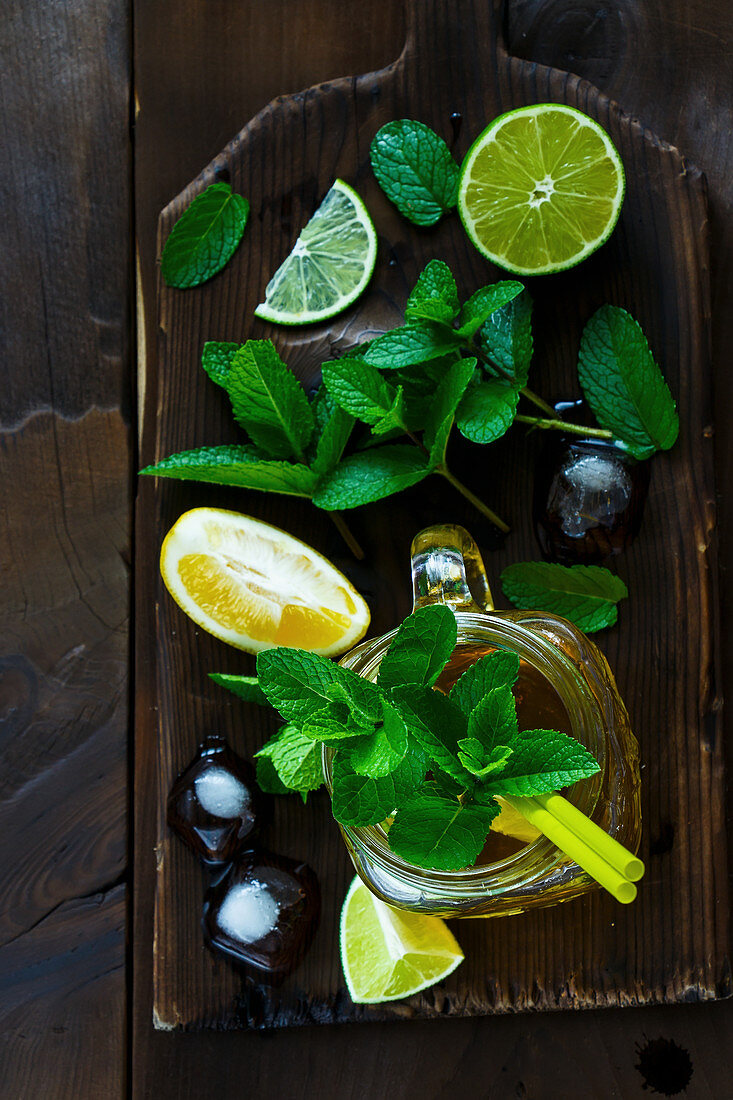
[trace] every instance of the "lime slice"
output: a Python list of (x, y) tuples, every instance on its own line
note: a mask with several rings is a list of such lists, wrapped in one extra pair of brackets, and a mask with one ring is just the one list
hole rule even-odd
[(540, 104), (501, 114), (476, 140), (464, 160), (459, 181), (458, 210), (466, 231), (477, 249), (492, 262), (517, 275), (550, 274), (576, 265), (606, 241), (617, 222), (625, 191), (623, 166), (618, 153), (605, 131), (594, 120), (572, 107), (556, 104)]
[(337, 179), (312, 217), (302, 231), (291, 253), (275, 273), (266, 288), (265, 301), (256, 308), (255, 315), (261, 319), (287, 325), (312, 323), (325, 320), (343, 311), (355, 301), (365, 289), (373, 273), (377, 251), (377, 234), (366, 207), (356, 192), (344, 182)]
[(435, 917), (397, 910), (376, 898), (358, 877), (352, 882), (342, 909), (340, 931), (341, 961), (349, 993), (355, 1003), (378, 1003), (405, 998), (437, 983), (454, 971), (464, 958), (461, 948), (443, 920)]

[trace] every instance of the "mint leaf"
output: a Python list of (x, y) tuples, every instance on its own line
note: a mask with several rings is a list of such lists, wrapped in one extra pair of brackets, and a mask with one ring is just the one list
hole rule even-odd
[(395, 413), (401, 409), (400, 391), (385, 381), (374, 366), (360, 359), (344, 358), (323, 364), (322, 370), (324, 383), (331, 395), (340, 407), (361, 421), (374, 426), (380, 426), (391, 419), (393, 423), (379, 429), (383, 431), (404, 426)]
[[(532, 299), (526, 290), (490, 316), (479, 332), (479, 343), (486, 355), (511, 376), (519, 389), (527, 385), (530, 365), (533, 353), (533, 342), (531, 321), (532, 309)], [(491, 367), (486, 368), (491, 374)]]
[(515, 606), (553, 613), (568, 619), (586, 632), (594, 632), (614, 624), (617, 619), (617, 603), (629, 594), (623, 581), (604, 567), (596, 566), (576, 565), (568, 567), (553, 563), (541, 562), (522, 562), (506, 567), (500, 578), (504, 593)]
[(332, 769), (333, 790), (332, 799), (332, 810), (335, 820), (346, 826), (366, 826), (380, 823), (392, 814), (396, 807), (413, 793), (421, 784), (425, 774), (425, 761), (419, 754), (408, 753), (393, 772), (385, 776), (376, 778), (358, 775), (351, 766), (346, 752), (338, 751), (334, 757)]
[(166, 240), (161, 259), (161, 275), (168, 286), (182, 288), (197, 286), (211, 278), (224, 267), (235, 251), (242, 237), (249, 216), (249, 203), (241, 196), (233, 193), (229, 184), (216, 181), (196, 197), (176, 222)]
[(447, 446), (456, 411), (475, 372), (476, 359), (461, 359), (454, 363), (438, 386), (426, 421), (423, 442), (429, 451), (429, 460), (432, 467), (441, 466), (445, 461)]
[(488, 776), (481, 786), (482, 798), (497, 794), (526, 796), (558, 790), (599, 771), (600, 767), (594, 757), (574, 738), (556, 731), (538, 730), (525, 730), (519, 732), (512, 741), (511, 754), (500, 773), (494, 777)]
[(519, 673), (520, 661), (517, 654), (506, 650), (499, 650), (484, 656), (468, 667), (451, 689), (449, 695), (450, 700), (458, 706), (467, 718), (484, 696), (499, 687), (511, 687), (516, 681)]
[(457, 757), (459, 740), (467, 736), (468, 728), (467, 719), (448, 697), (436, 690), (408, 685), (392, 689), (392, 701), (404, 720), (411, 734), (433, 763), (464, 788), (470, 783), (470, 778), (459, 764)]
[(578, 375), (586, 399), (601, 426), (612, 432), (636, 458), (645, 459), (659, 449), (668, 450), (678, 438), (679, 422), (674, 401), (640, 326), (631, 315), (619, 307), (604, 305), (590, 318), (582, 334), (579, 356)]
[(232, 357), (243, 346), (239, 343), (208, 341), (203, 345), (202, 356), (202, 366), (212, 381), (226, 389)]
[(268, 700), (262, 691), (256, 677), (216, 673), (209, 673), (209, 678), (219, 685), (232, 692), (244, 701), (261, 705), (268, 705)]
[(488, 755), (498, 744), (513, 747), (518, 731), (515, 699), (509, 686), (501, 686), (492, 690), (482, 698), (471, 713), (468, 723), (468, 738), (479, 741)]
[(227, 386), (235, 418), (256, 444), (274, 458), (287, 459), (294, 455), (302, 458), (314, 429), (313, 416), (305, 393), (295, 376), (280, 358), (272, 342), (268, 340), (249, 340), (232, 358)]
[(297, 793), (283, 783), (278, 774), (270, 757), (263, 756), (255, 760), (256, 778), (257, 783), (261, 790), (267, 793), (278, 795), (290, 795)]
[(508, 745), (497, 745), (487, 751), (481, 741), (475, 738), (466, 738), (459, 742), (459, 759), (465, 768), (474, 776), (481, 779), (502, 769), (513, 751)]
[(286, 725), (269, 741), (255, 754), (257, 758), (266, 757), (270, 759), (274, 768), (283, 784), (290, 789), (301, 792), (317, 789), (323, 782), (321, 745), (304, 736), (302, 731), (291, 725)]
[(340, 461), (354, 426), (355, 420), (353, 416), (341, 409), (333, 399), (324, 385), (321, 385), (310, 403), (315, 426), (307, 454), (312, 472), (319, 477), (331, 470)]
[(511, 280), (506, 280), (481, 288), (474, 293), (463, 306), (460, 312), (457, 332), (463, 337), (470, 339), (493, 314), (521, 294), (524, 288), (521, 283)]
[(377, 680), (378, 686), (384, 690), (407, 685), (432, 686), (438, 678), (455, 648), (457, 633), (456, 619), (452, 611), (444, 604), (420, 608), (403, 621), (380, 664)]
[(399, 433), (404, 432), (406, 425), (405, 420), (406, 416), (404, 394), (401, 386), (396, 390), (392, 404), (385, 414), (372, 427), (372, 434), (380, 436), (394, 437), (395, 432)]
[(421, 396), (432, 398), (437, 386), (443, 379), (449, 368), (460, 358), (460, 348), (457, 344), (451, 353), (422, 364), (398, 369), (391, 376), (395, 383), (402, 385), (408, 397)]
[(362, 737), (349, 748), (349, 763), (356, 773), (377, 778), (385, 776), (393, 772), (404, 758), (408, 749), (408, 731), (400, 715), (387, 701), (383, 699), (383, 723), (369, 735)]
[(381, 718), (381, 695), (377, 687), (369, 681), (321, 656), (299, 649), (281, 647), (259, 653), (257, 657), (258, 682), (268, 700), (287, 721), (303, 724), (306, 719), (329, 706), (334, 700), (334, 684), (343, 689), (343, 695), (376, 721)]
[(456, 353), (410, 368), (403, 368), (393, 372), (391, 376), (395, 384), (403, 387), (404, 393), (403, 403), (405, 424), (410, 431), (415, 432), (423, 430), (431, 415), (436, 390), (450, 368), (460, 357), (456, 347)]
[(497, 802), (483, 804), (471, 803), (465, 805), (441, 792), (435, 784), (427, 782), (410, 800), (400, 807), (389, 832), (389, 843), (393, 851), (404, 859), (424, 867), (440, 870), (455, 870), (473, 865), (482, 850), (493, 820), (501, 810)]
[(313, 501), (317, 506), (326, 510), (346, 510), (387, 497), (418, 483), (431, 472), (424, 455), (414, 446), (387, 445), (367, 452), (363, 452), (347, 457), (320, 481), (313, 495)]
[(464, 437), (476, 443), (485, 444), (493, 442), (503, 436), (512, 424), (516, 413), (520, 392), (512, 385), (498, 379), (488, 381), (482, 381), (468, 388), (459, 407), (456, 420), (459, 430)]
[(371, 732), (379, 719), (382, 696), (380, 692), (374, 690), (369, 680), (370, 687), (365, 692), (357, 688), (355, 682), (350, 680), (336, 680), (326, 688), (327, 693), (333, 704), (332, 710), (335, 714), (339, 705), (344, 713), (343, 722), (353, 722), (355, 725)]
[(435, 224), (456, 202), (459, 168), (442, 138), (424, 124), (413, 120), (403, 119), (388, 123), (379, 130), (372, 141), (370, 149), (371, 163), (376, 177), (385, 193), (403, 215), (417, 225), (428, 226)]
[(302, 731), (309, 739), (327, 744), (333, 742), (351, 740), (360, 736), (364, 736), (370, 731), (361, 725), (352, 722), (347, 709), (342, 706), (335, 705), (323, 709), (307, 717), (303, 722)]
[(315, 455), (310, 466), (312, 473), (318, 477), (328, 472), (338, 464), (351, 434), (355, 422), (353, 417), (338, 407), (332, 415), (320, 434), (317, 442)]
[(248, 445), (223, 445), (214, 447), (205, 447), (172, 455), (155, 465), (141, 469), (140, 474), (226, 485), (262, 491), (268, 491), (297, 496), (310, 497), (316, 485), (317, 477), (306, 465), (269, 459), (256, 448)]
[(448, 265), (434, 258), (426, 266), (420, 275), (414, 288), (408, 298), (405, 310), (406, 320), (427, 320), (450, 324), (459, 312), (459, 301), (456, 283)]
[(439, 358), (456, 351), (459, 345), (459, 339), (452, 329), (425, 321), (421, 322), (415, 321), (387, 332), (373, 340), (364, 354), (365, 361), (381, 369), (395, 369), (413, 366)]

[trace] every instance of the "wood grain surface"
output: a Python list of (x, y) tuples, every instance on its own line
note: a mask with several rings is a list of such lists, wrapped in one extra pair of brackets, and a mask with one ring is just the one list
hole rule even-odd
[(0, 20), (2, 83), (0, 193), (3, 197), (3, 246), (0, 252), (3, 382), (0, 392), (0, 459), (2, 466), (0, 633), (0, 807), (2, 902), (0, 913), (0, 1094), (7, 1098), (122, 1096), (126, 1064), (125, 1019), (126, 810), (130, 492), (129, 229), (131, 152), (128, 125), (129, 70), (128, 9), (122, 1), (92, 0), (66, 5), (10, 1)]
[[(63, 3), (6, 0), (0, 22), (3, 246), (0, 257), (4, 383), (0, 391), (3, 489), (2, 656), (15, 658), (2, 677), (3, 814), (7, 851), (3, 858), (9, 917), (0, 949), (0, 1096), (6, 1099), (119, 1097), (124, 1077), (124, 885), (113, 886), (124, 866), (125, 703), (122, 693), (127, 657), (122, 630), (101, 645), (102, 629), (82, 600), (112, 623), (129, 595), (126, 551), (131, 469), (127, 431), (130, 401), (128, 280), (129, 40), (134, 22), (136, 197), (141, 355), (155, 350), (156, 214), (270, 98), (351, 73), (369, 72), (396, 59), (404, 44), (403, 0), (306, 0), (67, 0)], [(470, 1019), (295, 1029), (275, 1033), (169, 1034), (152, 1029), (152, 873), (139, 891), (129, 933), (135, 944), (134, 1080), (128, 1090), (136, 1098), (264, 1097), (443, 1098), (463, 1093), (498, 1100), (645, 1097), (660, 1083), (641, 1059), (650, 1042), (663, 1039), (662, 1060), (680, 1050), (693, 1072), (685, 1095), (695, 1100), (729, 1096), (733, 1003)], [(610, 0), (507, 0), (502, 17), (510, 54), (584, 75), (703, 169), (709, 181), (717, 479), (722, 490), (730, 480), (733, 440), (723, 415), (733, 402), (731, 262), (733, 235), (733, 86), (730, 79), (733, 29), (729, 0)], [(730, 510), (725, 492), (720, 498), (724, 680), (733, 676)], [(154, 742), (142, 736), (137, 741), (137, 843), (143, 859), (153, 852), (152, 824), (142, 810), (150, 804)], [(48, 795), (46, 847), (36, 828), (33, 867), (20, 835), (33, 826), (36, 784)], [(135, 692), (142, 729), (150, 731), (146, 649), (140, 646)], [(89, 805), (78, 787), (78, 764), (97, 785)], [(90, 661), (58, 659), (87, 644)], [(153, 594), (139, 580), (137, 596), (143, 607)], [(667, 1092), (688, 1080), (677, 1071)]]
[[(514, 105), (551, 99), (573, 103), (603, 122), (620, 149), (627, 169), (628, 191), (621, 222), (609, 245), (577, 271), (533, 283), (538, 353), (534, 385), (548, 398), (575, 396), (574, 360), (582, 322), (607, 299), (628, 307), (647, 332), (682, 408), (683, 436), (672, 455), (656, 459), (643, 537), (618, 565), (635, 596), (617, 628), (602, 638), (640, 738), (644, 768), (645, 855), (650, 871), (638, 904), (623, 912), (599, 894), (557, 909), (491, 923), (463, 922), (458, 930), (467, 961), (444, 985), (399, 1005), (353, 1006), (345, 992), (336, 949), (338, 909), (351, 873), (323, 796), (308, 810), (282, 803), (266, 841), (277, 850), (306, 860), (317, 870), (324, 893), (323, 918), (313, 949), (293, 978), (277, 991), (244, 985), (232, 970), (202, 950), (199, 923), (203, 882), (193, 860), (170, 835), (162, 818), (165, 794), (206, 730), (221, 729), (240, 752), (251, 755), (270, 731), (271, 717), (210, 696), (205, 671), (250, 668), (246, 661), (186, 622), (159, 582), (156, 592), (158, 734), (154, 1010), (158, 1027), (277, 1025), (707, 999), (729, 993), (727, 880), (722, 749), (716, 681), (716, 599), (710, 410), (708, 246), (704, 183), (696, 170), (578, 79), (496, 54), (496, 26), (485, 4), (432, 1), (411, 5), (406, 49), (395, 67), (274, 101), (166, 210), (160, 221), (160, 242), (194, 195), (224, 169), (254, 208), (246, 242), (223, 276), (192, 294), (160, 288), (158, 367), (145, 373), (145, 392), (155, 395), (150, 459), (181, 449), (236, 438), (224, 402), (199, 369), (199, 349), (206, 340), (271, 336), (307, 388), (317, 380), (320, 363), (371, 333), (397, 324), (408, 288), (431, 256), (447, 258), (466, 294), (491, 276), (453, 219), (429, 234), (411, 229), (382, 197), (369, 169), (368, 144), (379, 126), (393, 117), (419, 117), (449, 137), (449, 117), (459, 111), (464, 125), (454, 147), (459, 160), (486, 121)], [(359, 567), (348, 561), (325, 520), (307, 504), (162, 482), (140, 510), (139, 570), (153, 558), (162, 533), (186, 507), (212, 503), (249, 511), (299, 534), (338, 562), (371, 601), (375, 635), (393, 625), (409, 608), (406, 568), (408, 543), (417, 529), (439, 519), (463, 522), (479, 537), (494, 577), (507, 562), (537, 555), (528, 511), (538, 443), (516, 432), (488, 455), (457, 449), (473, 489), (490, 490), (489, 503), (515, 527), (503, 548), (464, 506), (432, 485), (351, 515), (368, 560)], [(249, 320), (267, 279), (336, 175), (356, 185), (377, 221), (381, 251), (372, 288), (357, 306), (330, 326), (282, 332)], [(146, 617), (137, 626), (147, 639), (153, 628)]]

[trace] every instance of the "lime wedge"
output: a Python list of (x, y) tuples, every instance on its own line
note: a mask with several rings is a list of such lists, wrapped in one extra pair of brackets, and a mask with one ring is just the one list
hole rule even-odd
[(466, 231), (477, 249), (494, 263), (517, 275), (551, 274), (577, 264), (606, 242), (618, 219), (625, 191), (624, 169), (618, 153), (605, 131), (594, 120), (572, 107), (556, 104), (540, 104), (508, 112), (495, 119), (473, 144), (464, 161), (459, 182), (458, 210)]
[(340, 931), (341, 961), (349, 993), (355, 1003), (378, 1003), (404, 998), (431, 986), (448, 976), (463, 960), (464, 954), (443, 919), (394, 909), (375, 897), (357, 876), (352, 883), (342, 909)]
[(265, 299), (255, 310), (255, 315), (261, 319), (284, 325), (294, 325), (319, 322), (340, 313), (353, 303), (365, 289), (373, 273), (377, 251), (377, 234), (366, 207), (356, 192), (344, 182), (337, 179), (312, 217), (302, 231), (292, 251), (275, 273), (266, 288)]

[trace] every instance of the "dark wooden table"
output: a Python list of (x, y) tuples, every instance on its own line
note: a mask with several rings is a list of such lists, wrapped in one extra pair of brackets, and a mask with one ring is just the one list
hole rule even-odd
[[(495, 1098), (626, 1097), (644, 1096), (639, 1049), (662, 1036), (677, 1047), (652, 1045), (641, 1059), (649, 1086), (663, 1084), (653, 1073), (672, 1060), (671, 1090), (691, 1059), (690, 1097), (731, 1097), (733, 1003), (353, 1027), (301, 1029), (269, 1035), (245, 1033), (183, 1035), (154, 1032), (151, 1019), (151, 888), (131, 897), (130, 832), (146, 836), (145, 792), (127, 789), (135, 680), (129, 642), (137, 425), (146, 395), (136, 391), (137, 366), (155, 338), (155, 232), (158, 212), (268, 99), (331, 77), (370, 70), (396, 58), (403, 42), (402, 0), (368, 4), (347, 0), (198, 0), (67, 0), (6, 0), (0, 22), (2, 247), (0, 251), (0, 322), (5, 380), (0, 390), (2, 488), (0, 633), (0, 825), (2, 829), (0, 933), (0, 1095), (3, 1099), (140, 1097), (441, 1097), (461, 1093)], [(729, 484), (733, 447), (725, 416), (733, 397), (728, 351), (733, 333), (732, 14), (727, 0), (615, 0), (601, 7), (582, 0), (509, 0), (503, 15), (509, 52), (586, 76), (705, 171), (710, 187), (718, 489)], [(730, 505), (720, 494), (724, 685), (733, 669), (733, 605), (728, 578), (733, 555)]]

